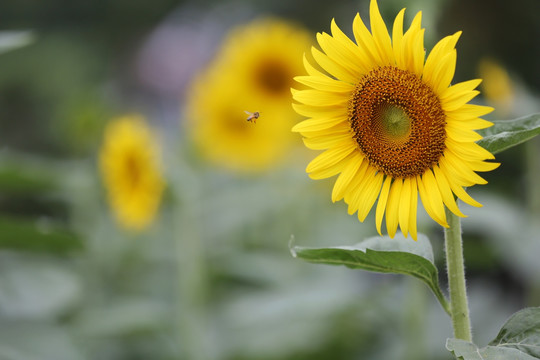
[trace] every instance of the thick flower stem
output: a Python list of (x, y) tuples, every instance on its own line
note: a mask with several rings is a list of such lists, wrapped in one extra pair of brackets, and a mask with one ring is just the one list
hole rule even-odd
[(472, 342), (470, 321), (466, 289), (464, 263), (460, 218), (446, 208), (446, 213), (448, 221), (449, 227), (445, 229), (445, 241), (447, 270), (449, 285), (450, 302), (452, 323), (455, 338)]

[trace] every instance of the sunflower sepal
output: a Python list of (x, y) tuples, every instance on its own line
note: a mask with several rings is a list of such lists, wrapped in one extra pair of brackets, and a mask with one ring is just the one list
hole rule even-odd
[(316, 248), (310, 247), (294, 246), (291, 240), (290, 249), (292, 256), (310, 262), (331, 265), (342, 265), (349, 268), (381, 273), (388, 273), (409, 275), (421, 280), (429, 287), (446, 312), (450, 313), (450, 306), (439, 285), (437, 268), (434, 263), (434, 258), (431, 244), (427, 236), (419, 233), (416, 242), (411, 237), (406, 238), (399, 231), (393, 239), (388, 236), (377, 236), (368, 238), (353, 246), (337, 246)]
[(476, 143), (493, 154), (499, 153), (529, 140), (540, 134), (540, 113), (533, 114), (512, 120), (500, 120), (492, 121), (493, 125), (486, 129), (478, 130), (478, 133), (484, 137)]

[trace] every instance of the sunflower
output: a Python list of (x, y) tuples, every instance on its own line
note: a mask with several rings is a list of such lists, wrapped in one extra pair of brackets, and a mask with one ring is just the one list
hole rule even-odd
[[(281, 161), (296, 139), (289, 130), (300, 119), (290, 106), (290, 87), (294, 84), (293, 76), (303, 70), (302, 55), (311, 45), (310, 37), (307, 31), (283, 20), (273, 19), (258, 19), (250, 23), (234, 28), (225, 38), (214, 59), (193, 81), (186, 104), (186, 112), (188, 132), (200, 152), (207, 160), (234, 171), (245, 172), (259, 172), (274, 166)], [(248, 116), (247, 112), (259, 112), (260, 117), (255, 123), (247, 121)]]
[(306, 90), (292, 90), (295, 110), (300, 114), (309, 118), (294, 126), (293, 131), (301, 133), (308, 148), (323, 151), (306, 168), (312, 179), (321, 179), (339, 175), (332, 190), (332, 201), (344, 200), (348, 205), (349, 214), (357, 213), (359, 220), (363, 221), (376, 203), (375, 215), (377, 231), (381, 234), (382, 221), (385, 216), (388, 235), (394, 237), (399, 226), (404, 235), (417, 239), (417, 204), (419, 196), (427, 213), (440, 225), (448, 227), (444, 206), (458, 216), (464, 216), (456, 204), (455, 196), (471, 206), (482, 206), (465, 192), (465, 187), (487, 182), (475, 172), (494, 170), (499, 164), (484, 161), (495, 157), (476, 143), (482, 137), (474, 131), (491, 126), (491, 122), (478, 118), (494, 110), (490, 107), (468, 104), (479, 92), (475, 90), (482, 80), (472, 80), (451, 85), (456, 63), (456, 44), (461, 32), (445, 37), (435, 45), (425, 60), (424, 31), (421, 27), (421, 12), (416, 15), (407, 31), (403, 31), (404, 9), (400, 11), (394, 21), (391, 38), (379, 11), (376, 0), (370, 2), (370, 32), (357, 13), (353, 23), (354, 42), (343, 33), (332, 20), (331, 34), (319, 33), (317, 39), (322, 51), (312, 47), (313, 57), (322, 70), (316, 67), (303, 57), (308, 76), (295, 77), (296, 81), (311, 88)]
[(490, 104), (496, 105), (500, 114), (506, 114), (510, 112), (514, 99), (515, 93), (513, 83), (511, 77), (508, 72), (500, 63), (493, 59), (489, 58), (483, 58), (479, 63), (478, 68), (479, 74), (484, 80), (482, 84), (483, 95)]
[(108, 193), (108, 198), (113, 212), (120, 225), (127, 229), (139, 231), (145, 228), (153, 221), (161, 200), (164, 183), (160, 170), (159, 155), (155, 138), (141, 116), (133, 115), (119, 118), (109, 124), (105, 129), (104, 142), (100, 151), (99, 164), (105, 186)]

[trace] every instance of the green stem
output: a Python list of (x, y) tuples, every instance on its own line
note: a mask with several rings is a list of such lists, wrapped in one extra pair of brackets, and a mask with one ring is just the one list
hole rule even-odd
[(461, 230), (460, 218), (446, 208), (446, 213), (448, 221), (449, 227), (445, 229), (445, 235), (446, 257), (451, 309), (451, 315), (455, 338), (468, 341), (472, 341), (470, 321), (466, 289), (464, 263)]
[(177, 274), (175, 278), (177, 282), (177, 311), (176, 316), (178, 343), (181, 350), (181, 358), (196, 360), (211, 359), (206, 341), (207, 319), (206, 313), (207, 287), (207, 278), (205, 270), (205, 258), (204, 249), (200, 237), (200, 224), (197, 215), (201, 213), (198, 205), (201, 191), (197, 177), (185, 166), (178, 161), (178, 170), (169, 176), (173, 179), (171, 189), (175, 200), (173, 232), (175, 240), (177, 260)]

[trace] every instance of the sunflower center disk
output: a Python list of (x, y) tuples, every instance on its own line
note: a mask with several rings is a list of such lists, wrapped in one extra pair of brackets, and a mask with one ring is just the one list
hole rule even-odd
[(259, 86), (265, 91), (271, 94), (281, 96), (283, 95), (290, 96), (290, 88), (292, 84), (292, 77), (288, 72), (287, 67), (283, 64), (277, 61), (268, 60), (262, 63), (255, 71), (255, 78)]
[(388, 176), (395, 178), (407, 178), (422, 174), (437, 163), (445, 149), (446, 131), (445, 133), (446, 117), (438, 97), (418, 76), (408, 71), (389, 66), (385, 66), (373, 70), (364, 76), (356, 86), (349, 102), (348, 116), (358, 146), (373, 166)]

